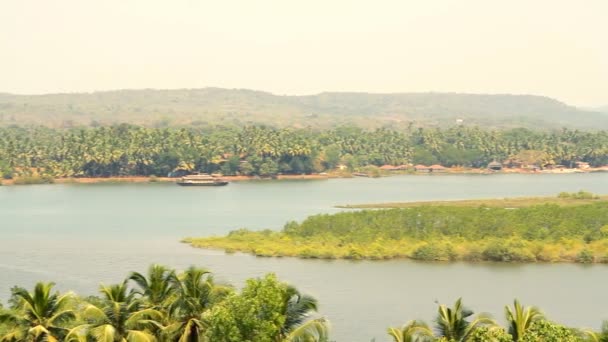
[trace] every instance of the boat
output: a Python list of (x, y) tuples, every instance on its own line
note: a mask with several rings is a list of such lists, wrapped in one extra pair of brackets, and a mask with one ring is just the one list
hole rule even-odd
[(175, 183), (181, 186), (223, 186), (228, 184), (229, 182), (215, 175), (203, 174), (194, 174), (188, 175), (183, 177)]

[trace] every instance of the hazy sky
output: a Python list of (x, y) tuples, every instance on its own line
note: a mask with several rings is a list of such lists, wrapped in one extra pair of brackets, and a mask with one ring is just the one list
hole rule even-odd
[(0, 91), (18, 93), (74, 92), (131, 88), (189, 88), (210, 86), (259, 89), (279, 94), (307, 94), (325, 91), (408, 92), (440, 91), (486, 93), (528, 93), (554, 97), (574, 105), (589, 106), (608, 104), (608, 0), (563, 1), (555, 0), (442, 0), (397, 1), (315, 0), (211, 0), (141, 0), (0, 0)]

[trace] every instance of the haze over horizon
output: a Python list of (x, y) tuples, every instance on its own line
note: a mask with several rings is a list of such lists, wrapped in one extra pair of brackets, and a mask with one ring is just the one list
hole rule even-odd
[(280, 95), (303, 95), (324, 92), (366, 92), (371, 93), (442, 92), (492, 94), (527, 94), (551, 97), (575, 106), (594, 107), (608, 104), (605, 86), (608, 82), (608, 24), (608, 1), (597, 0), (581, 3), (543, 0), (531, 2), (521, 0), (499, 3), (480, 0), (411, 2), (399, 1), (331, 1), (288, 2), (275, 0), (256, 1), (232, 0), (219, 2), (184, 0), (171, 2), (114, 0), (95, 3), (70, 0), (48, 2), (26, 1), (0, 3), (0, 39), (3, 49), (0, 59), (0, 92), (20, 94), (66, 93), (148, 88), (171, 89), (214, 87), (260, 90)]

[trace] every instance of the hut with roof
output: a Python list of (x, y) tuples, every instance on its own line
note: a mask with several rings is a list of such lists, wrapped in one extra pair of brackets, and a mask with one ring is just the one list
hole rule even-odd
[(492, 171), (501, 171), (503, 167), (504, 166), (500, 163), (496, 161), (491, 161), (487, 166), (488, 169)]
[(437, 164), (433, 164), (435, 165), (430, 166), (430, 172), (437, 173), (446, 172), (447, 170), (444, 166)]
[(430, 166), (429, 168), (428, 166), (421, 164), (419, 164), (414, 166), (414, 170), (417, 172), (431, 172)]

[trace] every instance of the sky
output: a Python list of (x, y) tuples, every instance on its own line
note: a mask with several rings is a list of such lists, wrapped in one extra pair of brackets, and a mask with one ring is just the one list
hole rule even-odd
[(279, 0), (102, 0), (0, 0), (0, 92), (30, 94), (148, 88), (196, 88), (209, 86), (263, 90), (278, 94), (312, 94), (325, 91), (505, 93), (549, 96), (573, 105), (587, 107), (608, 105), (608, 0), (567, 1), (557, 0), (417, 0), (307, 0), (303, 1)]

